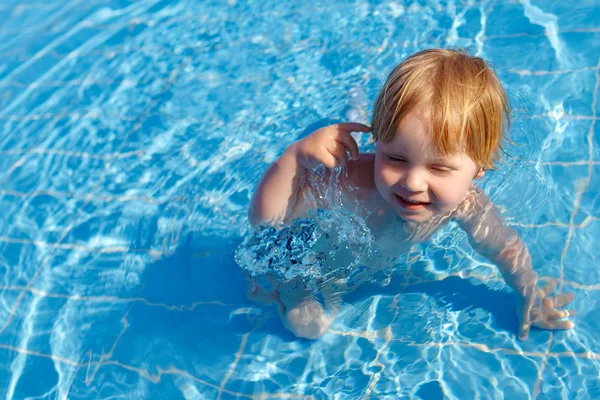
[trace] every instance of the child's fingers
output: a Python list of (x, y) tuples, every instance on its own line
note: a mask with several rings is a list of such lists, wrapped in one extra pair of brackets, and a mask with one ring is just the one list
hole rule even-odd
[(364, 133), (370, 132), (372, 128), (366, 125), (359, 123), (351, 122), (347, 122), (349, 123), (341, 123), (337, 124), (338, 128), (342, 131), (346, 133), (355, 132), (366, 132)]
[(568, 320), (557, 320), (553, 321), (547, 320), (546, 321), (542, 321), (536, 322), (535, 326), (539, 328), (550, 330), (566, 330), (571, 329), (575, 326), (573, 322)]
[(538, 294), (540, 298), (544, 298), (548, 296), (553, 291), (556, 286), (557, 283), (555, 279), (552, 279), (548, 282), (549, 283), (539, 290)]
[(573, 301), (574, 297), (573, 293), (567, 293), (559, 295), (552, 297), (548, 297), (544, 298), (543, 303), (546, 308), (550, 309), (557, 308), (561, 308)]
[[(338, 158), (336, 156), (336, 152), (337, 142), (331, 141), (334, 143), (326, 143), (326, 145), (318, 149), (315, 155), (315, 161), (323, 165), (328, 169), (332, 169), (336, 168), (339, 164)], [(341, 145), (338, 147), (342, 147)]]
[(342, 143), (336, 142), (335, 143), (331, 148), (329, 151), (337, 160), (340, 165), (345, 166), (347, 163), (348, 159), (348, 155), (346, 149), (346, 148)]
[(323, 165), (327, 168), (329, 169), (333, 169), (338, 165), (338, 161), (336, 157), (328, 151), (324, 149), (321, 155), (320, 160)]
[(551, 310), (553, 311), (549, 313), (548, 318), (549, 320), (553, 320), (553, 321), (565, 318), (568, 318), (576, 315), (578, 313), (574, 310)]
[(340, 132), (340, 133), (336, 139), (336, 141), (344, 147), (344, 152), (348, 151), (350, 154), (353, 160), (358, 159), (359, 155), (359, 150), (358, 146), (356, 142), (349, 133)]

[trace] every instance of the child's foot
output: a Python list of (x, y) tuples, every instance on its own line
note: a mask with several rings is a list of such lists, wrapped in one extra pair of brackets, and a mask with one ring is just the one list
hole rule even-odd
[(299, 338), (318, 339), (327, 331), (333, 319), (335, 308), (328, 316), (320, 303), (313, 298), (312, 290), (303, 287), (299, 278), (283, 283), (279, 282), (272, 276), (253, 277), (247, 274), (247, 298), (252, 301), (267, 305), (275, 303), (278, 307), (284, 326)]
[(282, 318), (284, 326), (300, 338), (313, 339), (318, 339), (326, 333), (332, 321), (332, 317), (326, 315), (325, 311), (321, 305), (313, 298), (306, 298), (299, 304), (283, 312)]

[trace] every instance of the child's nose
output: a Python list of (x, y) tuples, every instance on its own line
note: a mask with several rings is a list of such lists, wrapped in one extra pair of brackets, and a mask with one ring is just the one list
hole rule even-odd
[(406, 189), (411, 192), (421, 192), (426, 190), (426, 183), (423, 176), (422, 177), (422, 172), (414, 168), (412, 168), (407, 170), (401, 182), (402, 187)]

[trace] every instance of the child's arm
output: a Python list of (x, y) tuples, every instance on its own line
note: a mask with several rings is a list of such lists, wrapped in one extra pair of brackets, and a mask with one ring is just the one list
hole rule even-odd
[(546, 296), (554, 289), (554, 282), (538, 291), (537, 286), (538, 277), (532, 268), (531, 258), (527, 247), (521, 240), (516, 232), (505, 225), (498, 211), (489, 198), (475, 187), (468, 195), (457, 214), (458, 222), (468, 235), (470, 243), (475, 250), (496, 264), (507, 284), (519, 294), (519, 339), (526, 339), (531, 325), (545, 329), (570, 329), (574, 327), (573, 322), (559, 319), (575, 314), (574, 312), (555, 310), (571, 302), (574, 297), (570, 294), (565, 294), (552, 298)]
[(249, 220), (253, 226), (266, 225), (274, 226), (287, 223), (300, 216), (309, 209), (315, 206), (304, 201), (306, 192), (311, 187), (302, 187), (302, 182), (310, 182), (305, 178), (312, 168), (321, 165), (331, 169), (339, 165), (345, 165), (348, 160), (348, 151), (353, 159), (357, 159), (359, 155), (358, 145), (349, 133), (354, 131), (369, 132), (370, 128), (364, 125), (356, 123), (342, 123), (319, 129), (303, 139), (294, 143), (288, 147), (282, 156), (271, 165), (261, 180), (253, 196), (249, 210)]

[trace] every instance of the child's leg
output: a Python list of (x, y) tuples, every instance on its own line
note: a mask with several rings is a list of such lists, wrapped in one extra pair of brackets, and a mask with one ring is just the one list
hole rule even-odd
[(252, 301), (267, 305), (276, 303), (284, 326), (298, 337), (310, 339), (318, 339), (327, 331), (338, 309), (339, 299), (331, 285), (320, 284), (325, 303), (331, 312), (327, 313), (323, 307), (315, 297), (312, 289), (306, 287), (304, 280), (300, 277), (283, 282), (279, 281), (272, 275), (256, 277), (247, 274), (247, 297)]
[(334, 312), (327, 313), (323, 307), (315, 297), (312, 289), (306, 288), (302, 278), (296, 278), (286, 282), (280, 286), (280, 308), (282, 319), (284, 326), (292, 332), (298, 337), (310, 339), (317, 339), (326, 333), (334, 317)]
[(245, 273), (246, 281), (246, 296), (249, 300), (266, 305), (276, 304), (279, 306), (281, 314), (281, 305), (280, 305), (278, 288), (281, 283), (271, 274), (258, 277), (250, 275), (249, 273)]

